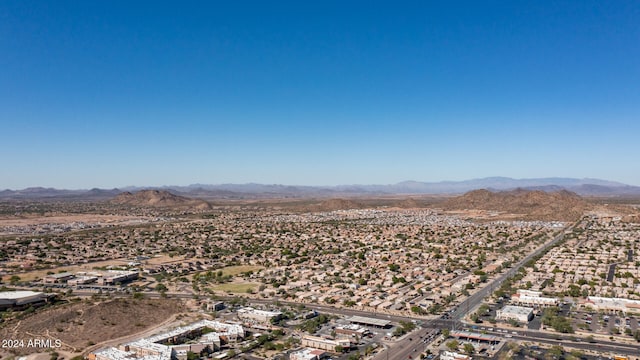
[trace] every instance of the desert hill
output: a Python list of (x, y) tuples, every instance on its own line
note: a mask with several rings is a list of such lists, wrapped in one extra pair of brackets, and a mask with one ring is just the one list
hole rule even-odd
[[(152, 329), (181, 311), (185, 307), (180, 301), (173, 299), (156, 299), (134, 300), (118, 298), (99, 302), (74, 302), (64, 305), (46, 308), (32, 314), (19, 321), (14, 320), (11, 326), (4, 326), (0, 331), (0, 337), (4, 339), (27, 339), (31, 337), (47, 338), (50, 331), (55, 333), (57, 338), (63, 342), (62, 350), (69, 351), (84, 349), (91, 343), (96, 344), (106, 340), (110, 340)], [(24, 355), (45, 352), (46, 348), (25, 346), (14, 349), (17, 354)]]
[(332, 198), (310, 206), (307, 210), (310, 211), (320, 211), (318, 212), (341, 210), (358, 209), (366, 207), (364, 205), (357, 201), (340, 198)]
[(521, 214), (526, 220), (563, 221), (575, 221), (587, 210), (593, 207), (576, 194), (565, 190), (550, 192), (518, 189), (511, 191), (495, 192), (484, 190), (475, 190), (458, 197), (452, 198), (444, 202), (440, 206), (447, 210), (473, 209), (478, 210), (492, 210), (512, 214)]
[(173, 194), (167, 191), (157, 190), (143, 190), (134, 193), (128, 192), (124, 192), (118, 195), (111, 200), (110, 203), (120, 205), (126, 205), (142, 207), (184, 208), (188, 208), (202, 210), (206, 210), (211, 208), (210, 204), (205, 201), (197, 199), (193, 199)]

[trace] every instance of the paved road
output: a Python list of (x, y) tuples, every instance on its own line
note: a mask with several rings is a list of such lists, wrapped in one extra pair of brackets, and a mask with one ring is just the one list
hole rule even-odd
[(609, 268), (606, 281), (611, 282), (613, 282), (614, 276), (615, 275), (616, 263), (614, 263), (610, 265)]
[[(373, 360), (389, 360), (412, 359), (418, 359), (421, 353), (426, 350), (427, 345), (435, 338), (435, 333), (434, 329), (420, 328), (419, 329), (405, 336), (400, 340), (376, 355)], [(429, 337), (430, 333), (434, 336)]]
[(570, 336), (561, 336), (557, 334), (525, 331), (517, 331), (519, 335), (510, 335), (514, 339), (548, 344), (551, 345), (559, 345), (584, 350), (594, 350), (604, 352), (608, 352), (619, 355), (632, 355), (637, 357), (640, 352), (640, 345), (635, 345), (606, 341), (596, 341), (591, 343), (584, 341), (573, 341)]
[[(514, 275), (527, 262), (547, 249), (553, 246), (563, 239), (565, 229), (563, 229), (554, 239), (519, 261), (507, 271), (491, 281), (481, 289), (475, 293), (471, 295), (461, 303), (451, 315), (452, 318), (457, 319), (462, 319), (468, 312), (472, 310), (481, 303), (483, 299), (500, 286), (505, 279)], [(572, 230), (573, 227), (567, 228)]]

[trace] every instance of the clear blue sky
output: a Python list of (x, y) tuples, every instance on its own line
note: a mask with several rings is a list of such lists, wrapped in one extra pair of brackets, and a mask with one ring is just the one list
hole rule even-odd
[(74, 188), (235, 183), (251, 182), (307, 185), (384, 184), (408, 180), (429, 181), (470, 179), (488, 176), (530, 177), (593, 177), (640, 185), (640, 3), (636, 1), (418, 1), (414, 2), (340, 1), (182, 1), (169, 3), (154, 1), (2, 1), (0, 8), (0, 189), (36, 186)]

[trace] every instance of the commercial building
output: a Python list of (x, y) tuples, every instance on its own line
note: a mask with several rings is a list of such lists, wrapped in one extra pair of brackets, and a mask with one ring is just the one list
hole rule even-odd
[(97, 282), (98, 278), (99, 277), (95, 276), (81, 275), (83, 276), (78, 276), (74, 278), (67, 281), (68, 286), (75, 286), (88, 284)]
[(249, 307), (238, 309), (237, 313), (239, 319), (247, 321), (251, 321), (263, 323), (270, 323), (271, 321), (280, 319), (282, 316), (282, 312), (274, 311), (269, 311), (259, 310)]
[(544, 307), (553, 306), (557, 306), (559, 303), (558, 299), (549, 297), (544, 297), (541, 292), (519, 289), (516, 294), (511, 295), (511, 300), (515, 305), (534, 306)]
[(584, 302), (583, 306), (588, 306), (592, 308), (597, 311), (604, 311), (620, 313), (626, 314), (629, 313), (633, 313), (640, 314), (640, 300), (633, 300), (621, 298), (610, 298), (590, 296)]
[(44, 303), (48, 301), (48, 296), (41, 292), (25, 291), (5, 291), (0, 293), (0, 310), (12, 308), (21, 308)]
[(529, 307), (525, 307), (508, 305), (502, 309), (496, 311), (496, 320), (515, 320), (521, 322), (526, 323), (533, 319), (533, 308)]
[(61, 283), (65, 283), (69, 280), (74, 278), (75, 276), (74, 274), (67, 272), (62, 272), (64, 273), (52, 274), (47, 275), (43, 278), (43, 282), (46, 284)]
[(351, 344), (350, 340), (346, 339), (328, 339), (320, 337), (312, 336), (303, 336), (301, 340), (301, 345), (303, 346), (315, 348), (333, 352), (335, 352), (337, 347), (339, 346), (343, 348), (350, 348)]
[(103, 273), (98, 276), (97, 283), (100, 285), (111, 285), (128, 282), (137, 279), (140, 274), (136, 271), (128, 271), (114, 270), (110, 270), (105, 273)]
[(207, 311), (220, 311), (224, 309), (226, 307), (225, 306), (224, 302), (220, 301), (206, 301), (205, 304)]
[(467, 355), (461, 354), (455, 352), (447, 351), (442, 351), (440, 355), (440, 359), (443, 360), (472, 360), (472, 357)]
[(452, 331), (450, 334), (451, 336), (461, 340), (467, 340), (482, 343), (496, 344), (500, 342), (501, 338), (494, 335), (484, 334), (476, 332), (462, 331)]
[(290, 354), (290, 360), (320, 360), (329, 356), (324, 350), (310, 348), (306, 348), (299, 351), (294, 352)]
[(356, 337), (356, 336), (361, 338), (369, 333), (369, 330), (360, 326), (353, 324), (349, 325), (341, 326), (335, 328), (335, 330), (336, 334), (340, 334), (349, 336)]
[(389, 326), (390, 322), (391, 321), (374, 318), (358, 316), (352, 316), (351, 318), (347, 318), (347, 320), (353, 324), (358, 324), (367, 326), (371, 326), (379, 328), (385, 328)]

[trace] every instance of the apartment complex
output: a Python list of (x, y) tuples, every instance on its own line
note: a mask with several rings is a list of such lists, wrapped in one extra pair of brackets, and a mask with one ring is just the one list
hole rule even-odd
[[(169, 360), (177, 358), (186, 358), (188, 352), (199, 352), (207, 348), (213, 351), (219, 350), (223, 340), (227, 342), (236, 342), (244, 338), (244, 330), (242, 326), (235, 324), (229, 324), (216, 321), (202, 320), (201, 321), (150, 337), (121, 345), (116, 348), (108, 348), (97, 351), (89, 355), (89, 360)], [(190, 339), (190, 343), (182, 343), (185, 339)], [(206, 332), (211, 329), (214, 332)]]

